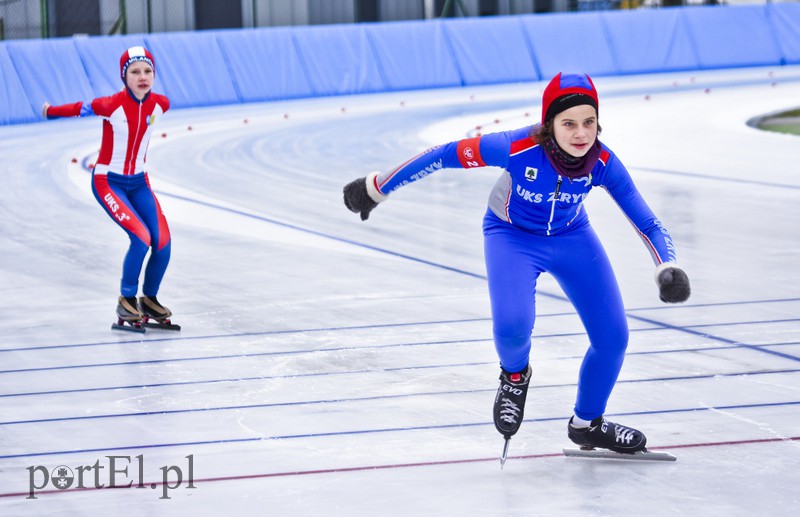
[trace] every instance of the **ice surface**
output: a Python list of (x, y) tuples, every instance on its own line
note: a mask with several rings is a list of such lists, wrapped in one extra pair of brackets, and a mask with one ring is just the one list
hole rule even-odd
[[(649, 255), (616, 206), (601, 189), (590, 196), (586, 207), (618, 273), (632, 330), (628, 357), (606, 415), (647, 432), (650, 446), (678, 455), (677, 463), (568, 459), (561, 454), (586, 337), (578, 319), (551, 277), (541, 279), (533, 355), (534, 376), (522, 430), (512, 439), (509, 460), (501, 472), (498, 459), (503, 443), (490, 421), (498, 368), (492, 342), (480, 223), (497, 170), (441, 172), (395, 193), (364, 224), (341, 204), (341, 186), (374, 169), (390, 168), (429, 146), (473, 134), (520, 126), (536, 121), (542, 83), (421, 91), (174, 111), (164, 118), (150, 146), (151, 179), (171, 226), (174, 253), (159, 298), (174, 311), (180, 334), (152, 331), (143, 336), (110, 331), (126, 237), (102, 212), (92, 195), (86, 166), (96, 154), (100, 136), (99, 119), (66, 120), (0, 129), (0, 515), (399, 515), (791, 515), (799, 505), (797, 467), (800, 463), (800, 271), (796, 265), (800, 250), (800, 138), (755, 130), (745, 124), (750, 117), (798, 105), (800, 67), (776, 67), (597, 79), (603, 140), (623, 159), (650, 205), (671, 232), (694, 289), (690, 303), (673, 307), (659, 303)], [(134, 483), (130, 490), (56, 489), (50, 481), (33, 499), (27, 499), (31, 472), (38, 486), (59, 466), (84, 470), (84, 487), (110, 482), (110, 456), (116, 456), (116, 484)], [(175, 486), (178, 468), (184, 476), (182, 485), (165, 492), (163, 474)]]

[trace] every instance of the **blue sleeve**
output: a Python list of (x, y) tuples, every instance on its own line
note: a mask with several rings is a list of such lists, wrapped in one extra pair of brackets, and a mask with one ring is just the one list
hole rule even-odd
[(511, 138), (508, 131), (454, 141), (443, 145), (433, 147), (415, 156), (391, 170), (379, 174), (376, 181), (376, 185), (382, 194), (387, 194), (407, 184), (418, 180), (441, 169), (454, 168), (470, 168), (490, 166), (505, 167), (508, 162)]
[(650, 253), (656, 265), (666, 262), (676, 262), (676, 254), (674, 244), (667, 230), (656, 217), (643, 198), (636, 187), (628, 171), (616, 156), (611, 154), (605, 169), (606, 179), (600, 186), (604, 186), (634, 227)]

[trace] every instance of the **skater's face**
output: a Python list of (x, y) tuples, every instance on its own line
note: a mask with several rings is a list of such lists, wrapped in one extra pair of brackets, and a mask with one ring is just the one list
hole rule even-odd
[(126, 73), (126, 84), (128, 87), (138, 99), (142, 99), (152, 88), (154, 79), (154, 72), (152, 67), (145, 61), (136, 61), (128, 66)]
[(562, 150), (575, 157), (582, 157), (587, 153), (594, 143), (598, 133), (597, 113), (593, 106), (585, 104), (572, 107), (557, 114), (553, 121), (553, 132), (557, 143)]

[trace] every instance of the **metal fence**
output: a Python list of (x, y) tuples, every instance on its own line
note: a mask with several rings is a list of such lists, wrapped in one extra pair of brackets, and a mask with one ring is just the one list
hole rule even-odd
[(679, 5), (729, 3), (765, 3), (773, 0), (0, 0), (0, 40), (61, 37), (77, 35), (130, 34), (229, 28), (241, 28), (428, 19), (437, 17), (484, 16), (570, 11), (625, 9)]

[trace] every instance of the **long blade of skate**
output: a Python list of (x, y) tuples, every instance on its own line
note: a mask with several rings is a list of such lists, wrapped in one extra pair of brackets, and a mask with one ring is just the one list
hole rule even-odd
[(111, 327), (112, 330), (119, 330), (138, 333), (145, 333), (146, 331), (144, 327), (140, 326), (138, 327), (127, 324), (113, 323)]
[(156, 329), (168, 330), (175, 331), (180, 331), (181, 327), (180, 325), (164, 322), (161, 323), (157, 322), (152, 322), (148, 321), (143, 323), (142, 326), (147, 328)]
[(502, 470), (506, 461), (510, 442), (510, 438), (506, 437), (505, 440), (503, 450), (500, 459), (501, 470)]
[(659, 451), (642, 451), (632, 454), (627, 454), (619, 453), (604, 449), (570, 449), (564, 448), (563, 452), (565, 456), (570, 457), (599, 458), (607, 459), (626, 460), (664, 461), (676, 461), (677, 457), (667, 452)]

